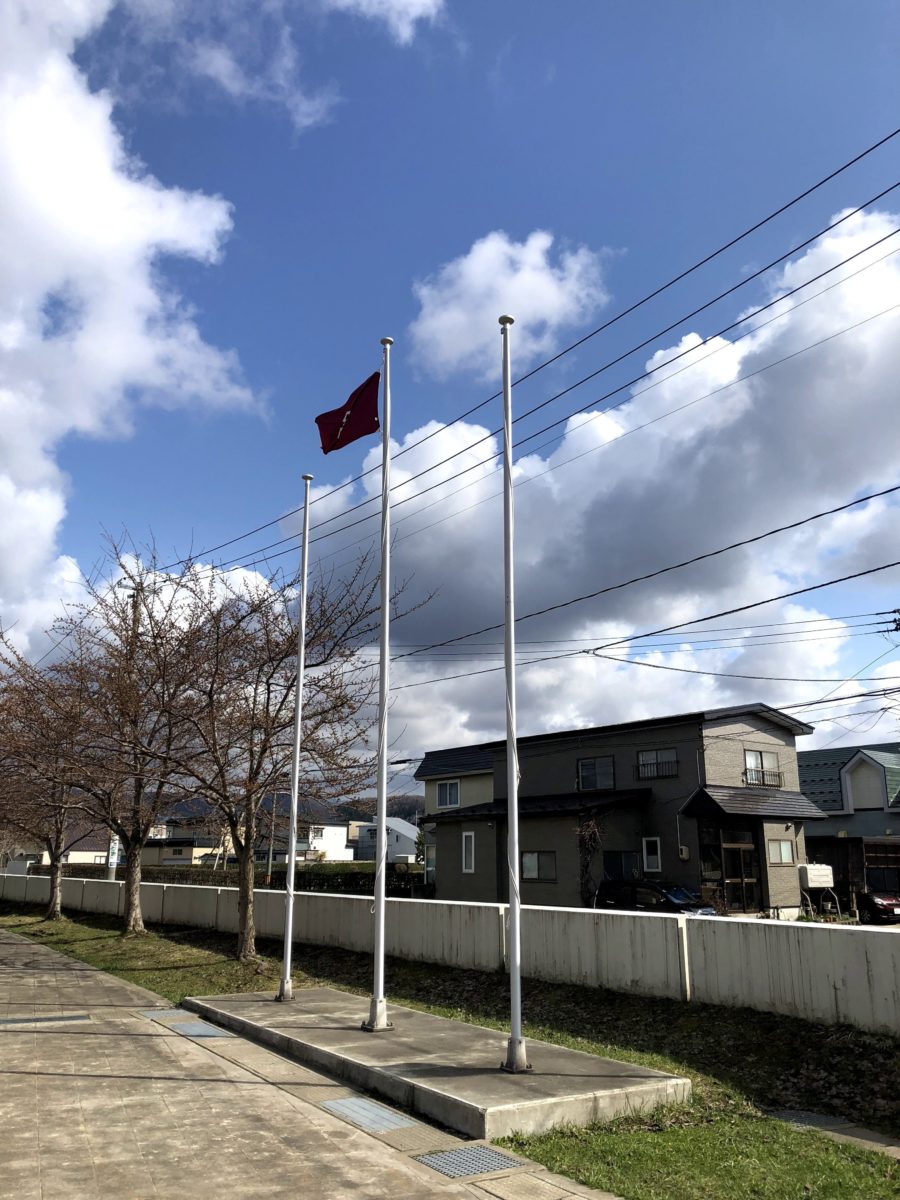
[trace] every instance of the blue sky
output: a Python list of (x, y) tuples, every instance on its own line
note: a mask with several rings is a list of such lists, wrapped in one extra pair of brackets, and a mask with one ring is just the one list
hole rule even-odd
[[(414, 429), (426, 415), (446, 420), (492, 391), (464, 378), (442, 386), (418, 377), (404, 333), (417, 308), (410, 286), (494, 228), (520, 239), (536, 228), (550, 229), (559, 241), (610, 249), (606, 280), (615, 307), (642, 294), (888, 131), (897, 108), (896, 55), (900, 16), (892, 4), (863, 4), (849, 18), (845, 5), (765, 3), (751, 15), (744, 4), (715, 2), (684, 7), (659, 4), (451, 4), (437, 25), (421, 27), (412, 46), (395, 45), (380, 24), (345, 15), (300, 25), (305, 72), (318, 83), (335, 82), (342, 97), (327, 123), (298, 135), (286, 113), (267, 103), (235, 104), (202, 81), (181, 81), (179, 102), (163, 106), (153, 94), (121, 106), (115, 114), (131, 148), (162, 183), (223, 195), (234, 207), (234, 228), (219, 266), (163, 264), (198, 311), (198, 325), (211, 343), (237, 349), (248, 384), (270, 405), (268, 421), (248, 416), (193, 419), (151, 411), (139, 419), (136, 437), (111, 443), (71, 441), (60, 461), (75, 482), (63, 539), (80, 558), (94, 550), (100, 526), (154, 532), (164, 547), (208, 546), (294, 505), (301, 470), (312, 469), (318, 481), (337, 481), (348, 469), (346, 457), (322, 458), (311, 417), (334, 404), (378, 363), (380, 335), (394, 335), (394, 431)], [(623, 348), (737, 278), (745, 264), (765, 261), (826, 222), (832, 212), (876, 192), (888, 173), (884, 154), (859, 169), (578, 359), (589, 370), (604, 350)], [(122, 43), (101, 32), (78, 55), (104, 83)], [(140, 62), (129, 73), (140, 89)]]
[[(23, 299), (8, 312), (39, 314), (64, 294), (73, 325), (96, 305), (116, 361), (108, 380), (92, 354), (89, 375), (76, 340), (39, 334), (29, 363), (53, 353), (52, 367), (21, 366), (18, 342), (8, 339), (9, 373), (24, 408), (37, 387), (53, 415), (22, 439), (36, 465), (9, 470), (20, 513), (3, 552), (11, 559), (33, 528), (33, 549), (0, 580), (4, 615), (40, 650), (40, 628), (99, 554), (103, 530), (155, 537), (163, 559), (217, 544), (296, 505), (302, 470), (314, 471), (317, 488), (354, 476), (374, 447), (365, 443), (324, 459), (312, 417), (337, 404), (378, 364), (382, 334), (394, 335), (394, 437), (401, 441), (430, 421), (447, 422), (495, 391), (501, 306), (520, 316), (512, 345), (520, 369), (562, 348), (899, 125), (897, 56), (900, 17), (894, 4), (783, 3), (465, 3), (458, 0), (275, 0), (265, 8), (240, 0), (172, 6), (165, 0), (14, 0), (5, 24), (12, 56), (0, 65), (16, 105), (43, 94), (52, 131), (65, 129), (64, 112), (79, 111), (70, 177), (51, 134), (37, 133), (25, 146), (6, 130), (6, 171), (29, 182), (5, 236), (35, 250), (10, 277)], [(854, 444), (842, 447), (833, 422), (803, 411), (771, 479), (758, 459), (741, 463), (747, 433), (707, 420), (695, 437), (689, 420), (679, 426), (677, 454), (658, 442), (553, 493), (555, 543), (526, 506), (521, 604), (550, 603), (670, 557), (705, 550), (895, 482), (883, 440), (898, 432), (884, 388), (892, 335), (883, 319), (852, 372)], [(603, 364), (896, 180), (900, 138), (683, 284), (515, 391), (518, 412)], [(667, 607), (688, 615), (752, 598), (814, 581), (862, 554), (868, 566), (891, 555), (890, 512), (866, 512), (858, 525), (768, 559), (695, 579), (694, 591), (645, 593), (632, 610), (602, 610), (541, 628), (546, 638), (607, 636), (610, 621), (647, 629)], [(408, 626), (410, 641), (437, 640), (483, 618), (496, 593), (495, 504), (472, 516), (472, 537), (432, 534), (429, 548), (399, 559), (419, 587), (443, 595)], [(537, 683), (523, 702), (531, 726), (587, 723), (685, 706), (682, 685), (622, 690), (608, 677), (547, 708)], [(527, 433), (640, 372), (653, 351), (677, 351), (682, 333), (709, 334), (797, 280), (774, 272), (524, 425)], [(848, 306), (782, 336), (787, 349), (868, 316), (899, 294), (894, 258)], [(818, 659), (804, 649), (790, 674), (841, 678), (883, 646), (859, 638)], [(459, 741), (496, 733), (488, 698), (442, 690)], [(894, 577), (814, 601), (831, 616), (890, 606)], [(446, 712), (429, 725), (409, 715), (410, 750), (448, 728)], [(430, 448), (450, 453), (473, 423), (435, 436)], [(797, 373), (778, 385), (804, 395), (816, 382)], [(802, 266), (834, 262), (835, 246), (822, 244)], [(651, 516), (662, 508), (680, 513), (677, 534)], [(852, 361), (835, 343), (828, 380)], [(472, 422), (499, 423), (497, 400)], [(149, 367), (163, 328), (174, 339)], [(540, 451), (546, 464), (566, 447), (560, 440)], [(76, 419), (80, 390), (98, 397)], [(886, 231), (897, 197), (878, 206)], [(467, 591), (459, 578), (474, 567), (480, 581)], [(8, 432), (6, 458), (17, 461), (16, 438)], [(330, 512), (361, 498), (348, 489)], [(711, 690), (704, 703), (741, 697)], [(47, 246), (47, 270), (29, 267)], [(596, 505), (575, 503), (596, 485)], [(38, 118), (23, 106), (18, 128)], [(78, 364), (66, 385), (67, 351)], [(779, 437), (753, 425), (752, 437)]]

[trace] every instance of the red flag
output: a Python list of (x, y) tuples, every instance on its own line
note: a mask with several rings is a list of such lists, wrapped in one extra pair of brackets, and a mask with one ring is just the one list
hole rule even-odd
[(343, 447), (362, 437), (377, 432), (380, 428), (378, 414), (378, 396), (380, 371), (376, 371), (350, 395), (346, 402), (338, 408), (321, 414), (315, 418), (319, 430), (322, 450), (326, 454)]

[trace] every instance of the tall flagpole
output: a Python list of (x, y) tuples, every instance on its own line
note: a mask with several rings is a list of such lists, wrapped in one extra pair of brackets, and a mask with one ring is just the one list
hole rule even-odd
[(387, 839), (386, 834), (389, 673), (390, 563), (390, 419), (391, 415), (390, 350), (394, 339), (387, 337), (381, 339), (383, 350), (382, 483), (380, 605), (381, 609), (379, 706), (377, 768), (377, 826), (374, 907), (375, 924), (374, 937), (374, 982), (368, 1021), (363, 1023), (362, 1028), (371, 1032), (390, 1029), (393, 1025), (388, 1021), (384, 985), (385, 931), (385, 904)]
[[(298, 813), (300, 753), (302, 737), (302, 709), (305, 663), (305, 649), (307, 605), (309, 507), (310, 484), (314, 476), (304, 473), (304, 508), (301, 559), (301, 586), (298, 634), (297, 668), (292, 766), (288, 861), (285, 885), (285, 902), (283, 972), (277, 1001), (293, 1000), (291, 968), (292, 964), (292, 942), (296, 861), (296, 837)], [(273, 796), (273, 823), (277, 799), (277, 791)]]
[(519, 776), (516, 734), (514, 550), (514, 515), (512, 469), (512, 420), (510, 346), (510, 328), (514, 321), (513, 317), (504, 314), (498, 319), (501, 326), (504, 427), (504, 533), (505, 623), (504, 651), (506, 692), (506, 736), (508, 816), (509, 918), (509, 948), (511, 1033), (508, 1041), (506, 1062), (501, 1067), (513, 1074), (528, 1071), (525, 1041), (522, 1036), (521, 1000), (521, 944), (520, 919), (518, 790)]

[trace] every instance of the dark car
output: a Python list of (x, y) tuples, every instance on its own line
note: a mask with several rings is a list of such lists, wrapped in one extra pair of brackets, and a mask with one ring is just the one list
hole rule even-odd
[(600, 884), (595, 893), (593, 907), (597, 909), (607, 909), (657, 913), (702, 915), (715, 916), (715, 909), (702, 903), (699, 895), (678, 884), (643, 880), (628, 881), (606, 881)]
[(900, 922), (900, 895), (896, 892), (870, 892), (859, 895), (857, 899), (860, 922), (876, 924), (896, 923)]

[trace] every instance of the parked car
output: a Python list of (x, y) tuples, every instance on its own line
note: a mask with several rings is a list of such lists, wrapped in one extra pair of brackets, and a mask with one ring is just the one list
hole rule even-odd
[(715, 909), (701, 901), (700, 895), (678, 884), (643, 880), (628, 881), (606, 881), (600, 884), (595, 893), (593, 907), (597, 909), (609, 909), (657, 913), (667, 913), (716, 916)]
[(900, 923), (900, 895), (896, 892), (870, 892), (859, 894), (857, 901), (860, 921), (864, 923), (877, 924)]

